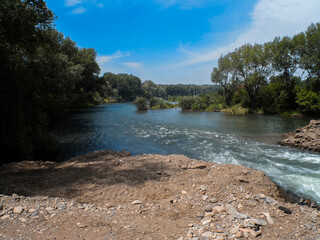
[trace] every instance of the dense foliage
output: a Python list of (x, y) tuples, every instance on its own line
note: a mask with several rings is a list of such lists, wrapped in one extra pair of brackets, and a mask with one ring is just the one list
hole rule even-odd
[(279, 113), (298, 110), (304, 114), (315, 115), (320, 115), (319, 103), (320, 85), (320, 23), (310, 25), (306, 31), (291, 37), (275, 38), (272, 42), (268, 42), (262, 45), (258, 44), (252, 45), (246, 44), (238, 48), (234, 51), (220, 57), (218, 61), (218, 66), (214, 68), (211, 75), (211, 79), (214, 84), (219, 84), (223, 90), (222, 94), (225, 104), (229, 106), (239, 105), (246, 108), (263, 113)]
[(42, 158), (44, 153), (49, 153), (46, 157), (50, 157), (54, 140), (48, 135), (47, 126), (49, 121), (55, 113), (68, 110), (74, 106), (85, 105), (93, 101), (93, 97), (98, 79), (99, 67), (95, 60), (96, 54), (95, 49), (79, 49), (70, 38), (66, 38), (53, 27), (54, 15), (47, 7), (43, 0), (5, 0), (0, 2), (0, 77), (2, 85), (0, 89), (0, 102), (1, 106), (0, 125), (1, 132), (0, 137), (1, 151), (6, 161), (23, 159)]

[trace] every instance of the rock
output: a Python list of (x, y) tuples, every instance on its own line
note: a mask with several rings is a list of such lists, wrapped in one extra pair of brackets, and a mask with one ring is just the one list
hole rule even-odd
[(311, 120), (309, 125), (306, 126), (301, 129), (297, 129), (295, 132), (287, 134), (281, 142), (282, 145), (304, 149), (309, 149), (307, 150), (313, 151), (320, 152), (320, 132), (319, 130), (320, 120)]
[(213, 210), (215, 213), (219, 213), (220, 214), (226, 211), (226, 208), (223, 206), (217, 206), (213, 208)]
[(139, 200), (136, 200), (130, 203), (133, 205), (138, 205), (143, 204), (143, 202)]
[(281, 206), (279, 206), (278, 209), (283, 211), (284, 213), (288, 214), (292, 214), (291, 210), (288, 208)]
[(193, 230), (190, 229), (190, 231), (189, 229), (186, 236), (189, 238), (192, 238), (194, 234)]
[(0, 218), (2, 220), (10, 219), (9, 218), (11, 217), (9, 215), (5, 215)]
[(265, 203), (266, 202), (270, 204), (274, 204), (273, 205), (278, 203), (279, 202), (270, 197), (265, 197), (264, 201), (265, 199)]
[(210, 219), (205, 219), (201, 221), (202, 225), (206, 225), (212, 222), (212, 220)]
[(240, 238), (244, 237), (244, 233), (242, 231), (238, 231), (235, 236), (236, 238)]
[(236, 218), (239, 219), (244, 219), (249, 218), (244, 214), (242, 214), (237, 211), (232, 205), (228, 204), (226, 206), (226, 212), (230, 215), (231, 215)]
[(182, 195), (186, 195), (187, 193), (187, 191), (183, 191), (182, 189), (181, 193)]
[(189, 167), (187, 168), (192, 169), (203, 169), (207, 167), (207, 164), (200, 163), (197, 163), (189, 165)]
[(31, 216), (31, 217), (35, 217), (39, 215), (39, 213), (40, 212), (36, 211), (32, 213)]
[(202, 197), (202, 201), (203, 199), (204, 201), (208, 199), (208, 196), (207, 195), (203, 195)]
[(32, 208), (28, 210), (29, 213), (33, 213), (37, 211), (36, 209)]
[(16, 200), (20, 200), (20, 198), (17, 194), (13, 193), (12, 196), (13, 199)]
[(185, 239), (181, 236), (176, 240), (183, 240)]
[(210, 198), (209, 201), (211, 203), (216, 203), (218, 200), (215, 198)]
[(22, 206), (16, 206), (18, 207), (14, 207), (13, 212), (13, 213), (17, 214), (21, 214), (23, 211), (24, 210)]
[(47, 212), (48, 211), (52, 211), (56, 209), (52, 207), (51, 207), (46, 207)]
[(3, 204), (0, 203), (0, 211), (4, 210), (3, 209)]
[(253, 219), (246, 219), (243, 221), (250, 223), (255, 224), (253, 225), (264, 226), (268, 224), (267, 221), (266, 221), (262, 219), (263, 220)]
[(270, 224), (274, 224), (274, 220), (270, 217), (270, 214), (266, 212), (262, 212), (266, 217), (267, 218), (267, 222)]
[(200, 235), (205, 238), (209, 238), (213, 237), (214, 234), (212, 233), (214, 232), (208, 231), (204, 232)]
[(212, 212), (212, 206), (208, 204), (204, 206), (204, 210), (207, 212)]
[(240, 228), (239, 230), (243, 232), (244, 233), (249, 233), (251, 236), (256, 237), (260, 235), (261, 233), (262, 232), (258, 231), (257, 232), (252, 229)]
[(65, 203), (64, 202), (60, 202), (56, 204), (57, 208), (61, 210), (65, 210), (67, 207)]
[(88, 225), (78, 222), (77, 225), (78, 228), (86, 228), (87, 226)]

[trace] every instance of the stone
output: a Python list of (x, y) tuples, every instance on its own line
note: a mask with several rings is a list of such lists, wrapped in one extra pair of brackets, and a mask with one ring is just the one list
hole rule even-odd
[(251, 223), (255, 225), (262, 226), (266, 226), (268, 224), (267, 221), (266, 221), (262, 219), (263, 220), (253, 219), (246, 219), (243, 221)]
[(215, 213), (219, 213), (220, 214), (226, 211), (226, 208), (223, 206), (217, 206), (213, 208), (213, 210)]
[(1, 220), (6, 220), (10, 218), (10, 216), (9, 215), (5, 215), (1, 217)]
[(208, 204), (204, 206), (204, 210), (207, 212), (212, 212), (212, 206)]
[(32, 213), (31, 216), (31, 217), (35, 217), (39, 215), (39, 213), (40, 212), (36, 211)]
[(231, 215), (236, 218), (239, 219), (244, 219), (249, 218), (244, 214), (242, 214), (237, 211), (232, 205), (228, 204), (226, 206), (226, 212), (230, 215)]
[(292, 214), (291, 210), (288, 208), (281, 206), (279, 206), (278, 209), (283, 211), (284, 213), (288, 214)]
[(13, 212), (13, 213), (17, 214), (21, 214), (23, 211), (24, 210), (22, 206), (16, 206), (18, 207), (14, 207)]
[(186, 195), (187, 193), (187, 191), (182, 190), (181, 193), (182, 195)]
[(38, 211), (36, 209), (32, 208), (27, 211), (30, 213), (32, 213)]
[(209, 238), (213, 237), (214, 234), (212, 233), (214, 232), (208, 231), (204, 232), (200, 235), (205, 238)]
[(0, 203), (0, 211), (3, 210), (3, 204)]
[(183, 240), (185, 239), (181, 236), (176, 240)]
[(211, 203), (216, 203), (218, 200), (215, 198), (210, 198), (209, 201)]
[(52, 211), (56, 209), (52, 207), (51, 207), (46, 207), (47, 212), (48, 211)]
[(189, 229), (186, 236), (189, 238), (192, 238), (194, 234), (193, 230), (190, 229), (190, 231)]
[(205, 219), (201, 221), (202, 225), (206, 225), (211, 223), (213, 221), (210, 219)]
[(189, 165), (189, 167), (187, 168), (192, 169), (203, 169), (207, 167), (207, 164), (199, 163), (194, 164)]
[(266, 217), (267, 218), (267, 222), (270, 224), (274, 224), (274, 220), (273, 220), (268, 212), (262, 212)]
[(60, 202), (56, 204), (57, 208), (61, 210), (65, 210), (67, 207), (65, 203), (64, 202)]
[(144, 203), (140, 200), (136, 200), (130, 203), (133, 205), (139, 205)]
[(265, 199), (265, 203), (266, 202), (270, 204), (274, 204), (273, 205), (278, 203), (279, 202), (270, 197), (265, 197), (264, 201)]
[(235, 236), (236, 238), (240, 238), (244, 237), (244, 233), (242, 231), (238, 231)]
[(87, 226), (88, 225), (78, 222), (77, 224), (78, 228), (86, 228)]
[(203, 195), (202, 197), (202, 201), (203, 199), (204, 201), (208, 199), (208, 196), (207, 195)]

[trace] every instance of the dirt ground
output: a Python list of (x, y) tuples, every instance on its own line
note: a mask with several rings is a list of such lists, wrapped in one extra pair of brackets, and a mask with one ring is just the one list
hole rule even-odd
[(220, 165), (215, 163), (193, 160), (181, 155), (149, 155), (132, 156), (125, 152), (99, 151), (71, 159), (64, 163), (42, 162), (20, 162), (0, 166), (0, 239), (180, 239), (271, 239), (320, 239), (320, 212), (307, 201), (303, 205), (286, 201), (286, 193), (261, 172), (237, 165)]

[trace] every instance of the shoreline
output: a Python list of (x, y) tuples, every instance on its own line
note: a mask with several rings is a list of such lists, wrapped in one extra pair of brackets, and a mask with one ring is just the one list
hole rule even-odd
[[(182, 155), (171, 155), (167, 156), (150, 154), (131, 156), (129, 152), (98, 151), (76, 157), (62, 163), (46, 162), (22, 162), (8, 164), (0, 167), (0, 193), (8, 195), (0, 195), (0, 202), (4, 211), (10, 210), (1, 216), (0, 232), (8, 237), (24, 237), (28, 239), (43, 239), (48, 237), (71, 238), (102, 239), (104, 235), (111, 239), (192, 239), (196, 237), (210, 239), (251, 239), (257, 237), (261, 239), (281, 239), (284, 235), (290, 239), (315, 239), (320, 233), (320, 210), (288, 201), (288, 194), (261, 172), (240, 165), (220, 164), (191, 159)], [(39, 234), (41, 229), (47, 229)], [(17, 228), (24, 231), (17, 232)]]

